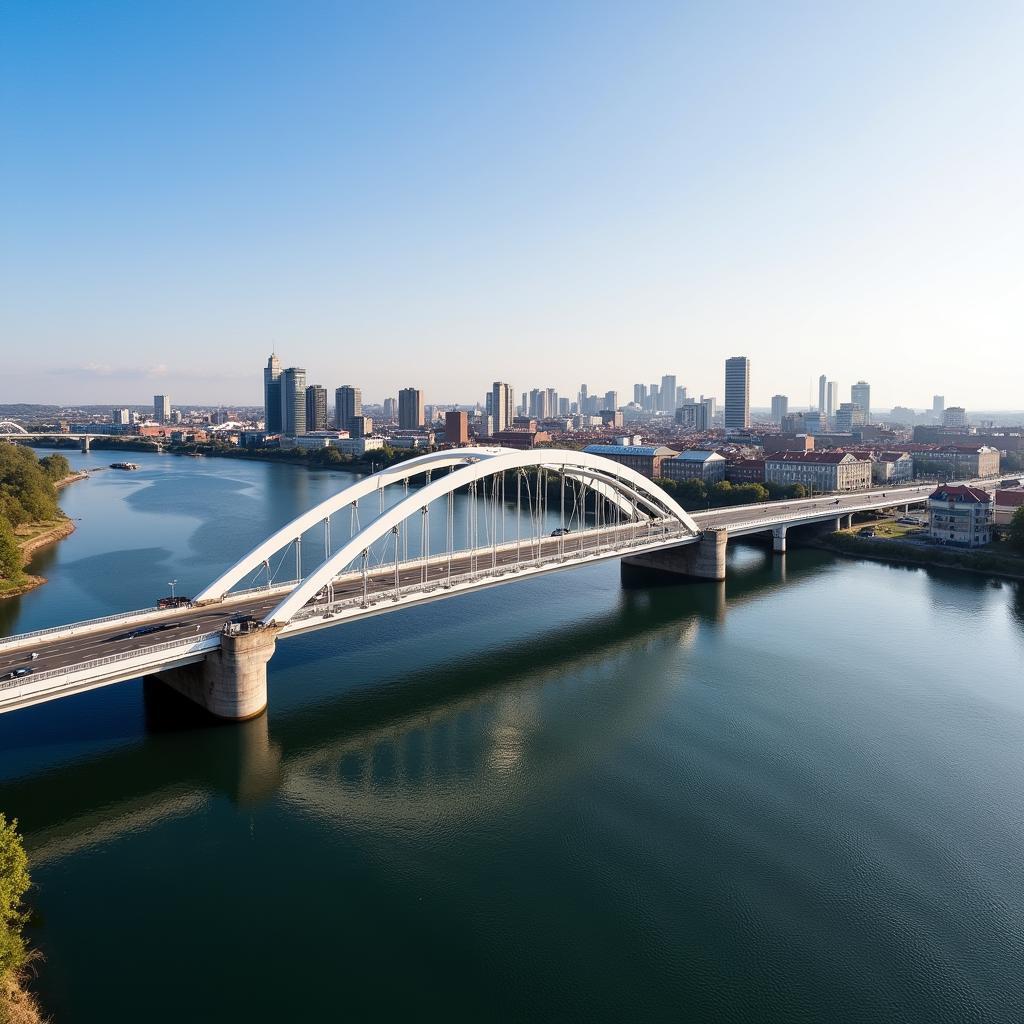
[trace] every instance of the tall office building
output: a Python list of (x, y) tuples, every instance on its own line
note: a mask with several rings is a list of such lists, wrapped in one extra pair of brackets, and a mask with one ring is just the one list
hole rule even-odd
[(559, 407), (559, 397), (556, 389), (552, 388), (546, 389), (548, 414), (549, 417), (554, 417), (558, 415)]
[(933, 414), (941, 418), (945, 408), (945, 403), (944, 396), (940, 395), (934, 395), (932, 409)]
[(306, 433), (306, 372), (305, 368), (291, 367), (283, 370), (280, 378), (281, 392), (281, 432), (288, 436), (300, 436)]
[(660, 385), (653, 383), (649, 386), (648, 399), (648, 407), (650, 411), (657, 412), (660, 408)]
[(685, 404), (688, 397), (687, 392), (687, 388), (683, 386), (677, 386), (675, 396), (675, 407), (678, 408)]
[(863, 415), (862, 423), (870, 423), (870, 384), (864, 381), (860, 381), (851, 386), (851, 402), (855, 408), (859, 409)]
[(269, 433), (279, 433), (281, 429), (281, 364), (275, 353), (269, 357), (263, 372), (264, 378), (264, 416), (265, 430)]
[(750, 426), (749, 405), (750, 373), (750, 360), (746, 357), (738, 356), (727, 359), (725, 365), (725, 392), (724, 425), (726, 429), (746, 429)]
[(618, 409), (618, 395), (617, 391), (611, 390), (605, 393), (602, 410), (615, 411)]
[(677, 384), (675, 375), (664, 375), (661, 380), (660, 393), (660, 409), (664, 412), (674, 412), (676, 395), (676, 388)]
[(327, 390), (320, 385), (308, 385), (305, 393), (306, 401), (306, 410), (305, 415), (307, 432), (327, 430)]
[(643, 384), (634, 384), (633, 393), (633, 403), (643, 408), (647, 398), (647, 387)]
[(830, 424), (831, 424), (839, 405), (839, 386), (837, 382), (833, 381), (829, 381), (827, 385), (825, 414)]
[(384, 418), (389, 422), (394, 422), (397, 417), (397, 403), (395, 398), (390, 397), (384, 399), (383, 406), (383, 410)]
[(771, 420), (776, 423), (781, 424), (788, 413), (788, 397), (784, 395), (774, 395), (771, 400)]
[(171, 421), (171, 404), (169, 396), (163, 395), (154, 395), (154, 418), (157, 423), (166, 424)]
[(348, 385), (336, 388), (335, 394), (335, 425), (340, 430), (350, 430), (350, 421), (354, 418), (362, 415), (362, 401), (360, 388)]
[(494, 430), (501, 431), (508, 429), (511, 425), (514, 415), (514, 401), (512, 385), (502, 382), (496, 381), (492, 383), (491, 396), (491, 405), (489, 411), (493, 417)]
[(825, 416), (827, 412), (827, 377), (823, 373), (818, 380), (818, 411), (821, 416)]
[(117, 425), (130, 425), (133, 421), (131, 411), (125, 408), (120, 409), (114, 409), (112, 412), (112, 422)]
[(420, 429), (424, 424), (424, 409), (423, 394), (420, 389), (409, 387), (400, 390), (398, 400), (398, 424), (401, 429)]
[(465, 411), (454, 410), (446, 412), (445, 423), (445, 439), (447, 443), (460, 446), (468, 444), (469, 437), (468, 430), (468, 416)]

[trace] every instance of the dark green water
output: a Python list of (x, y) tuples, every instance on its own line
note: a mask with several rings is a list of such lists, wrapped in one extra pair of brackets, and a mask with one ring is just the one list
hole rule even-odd
[[(155, 686), (136, 681), (0, 718), (0, 808), (20, 819), (33, 861), (36, 942), (46, 954), (38, 987), (56, 1023), (412, 1019), (459, 1021), (1022, 1021), (1024, 1009), (1024, 593), (1013, 584), (842, 560), (804, 549), (777, 560), (755, 547), (735, 547), (728, 583), (624, 588), (614, 563), (499, 588), (282, 642), (271, 665), (269, 714), (244, 726), (207, 727)], [(66, 490), (63, 503), (80, 530), (36, 562), (48, 585), (0, 607), (2, 633), (148, 604), (173, 577), (188, 594), (275, 527), (347, 479), (285, 466), (133, 455), (144, 467), (138, 474), (104, 473)], [(102, 466), (110, 459), (98, 452), (74, 462)]]

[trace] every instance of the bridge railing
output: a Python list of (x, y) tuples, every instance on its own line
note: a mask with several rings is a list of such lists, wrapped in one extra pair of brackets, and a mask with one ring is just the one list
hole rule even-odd
[[(182, 609), (160, 609), (151, 607), (144, 609), (131, 610), (85, 620), (35, 630), (0, 638), (0, 651), (10, 647), (20, 646), (28, 640), (76, 630), (88, 629), (112, 623), (150, 617), (160, 618), (164, 617), (172, 618)], [(259, 594), (274, 594), (291, 590), (296, 584), (296, 580), (290, 580), (280, 583), (274, 583), (272, 587), (256, 587), (230, 592), (225, 598), (225, 602), (233, 602), (237, 599)]]
[[(41, 687), (39, 684), (89, 671), (112, 664), (149, 657), (158, 653), (200, 645), (220, 637), (220, 630), (192, 636), (106, 656), (71, 665), (39, 672), (25, 677), (0, 683), (0, 707), (7, 702), (39, 692), (49, 691), (55, 687)], [(196, 652), (200, 654), (216, 646), (211, 645)]]

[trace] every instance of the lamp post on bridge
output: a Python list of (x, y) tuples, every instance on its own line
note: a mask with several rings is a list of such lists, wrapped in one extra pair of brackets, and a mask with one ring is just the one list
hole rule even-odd
[(173, 602), (175, 595), (174, 589), (178, 581), (179, 580), (175, 579), (167, 582), (171, 590), (171, 597)]

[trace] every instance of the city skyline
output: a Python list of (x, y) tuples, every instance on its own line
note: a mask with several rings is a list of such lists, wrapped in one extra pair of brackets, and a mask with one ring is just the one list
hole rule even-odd
[(193, 30), (197, 7), (99, 8), (78, 19), (70, 6), (10, 5), (3, 14), (4, 78), (19, 98), (7, 113), (1, 330), (7, 360), (0, 400), (125, 402), (163, 390), (190, 402), (259, 403), (250, 364), (273, 349), (296, 353), (314, 380), (358, 380), (369, 398), (395, 392), (394, 367), (437, 402), (476, 400), (484, 378), (575, 389), (581, 364), (594, 369), (594, 387), (621, 392), (672, 369), (691, 393), (721, 394), (720, 365), (734, 351), (752, 359), (752, 405), (763, 408), (779, 392), (800, 407), (822, 367), (838, 382), (872, 381), (874, 406), (926, 408), (932, 391), (953, 395), (968, 408), (1018, 408), (1023, 321), (1014, 297), (1024, 211), (1014, 199), (1024, 166), (1024, 143), (1005, 127), (1019, 119), (1024, 72), (1016, 54), (1024, 10), (1010, 5), (834, 9), (690, 8), (667, 4), (595, 9), (588, 5), (446, 8), (291, 7), (271, 3), (241, 20), (233, 7), (202, 8), (202, 33)]

